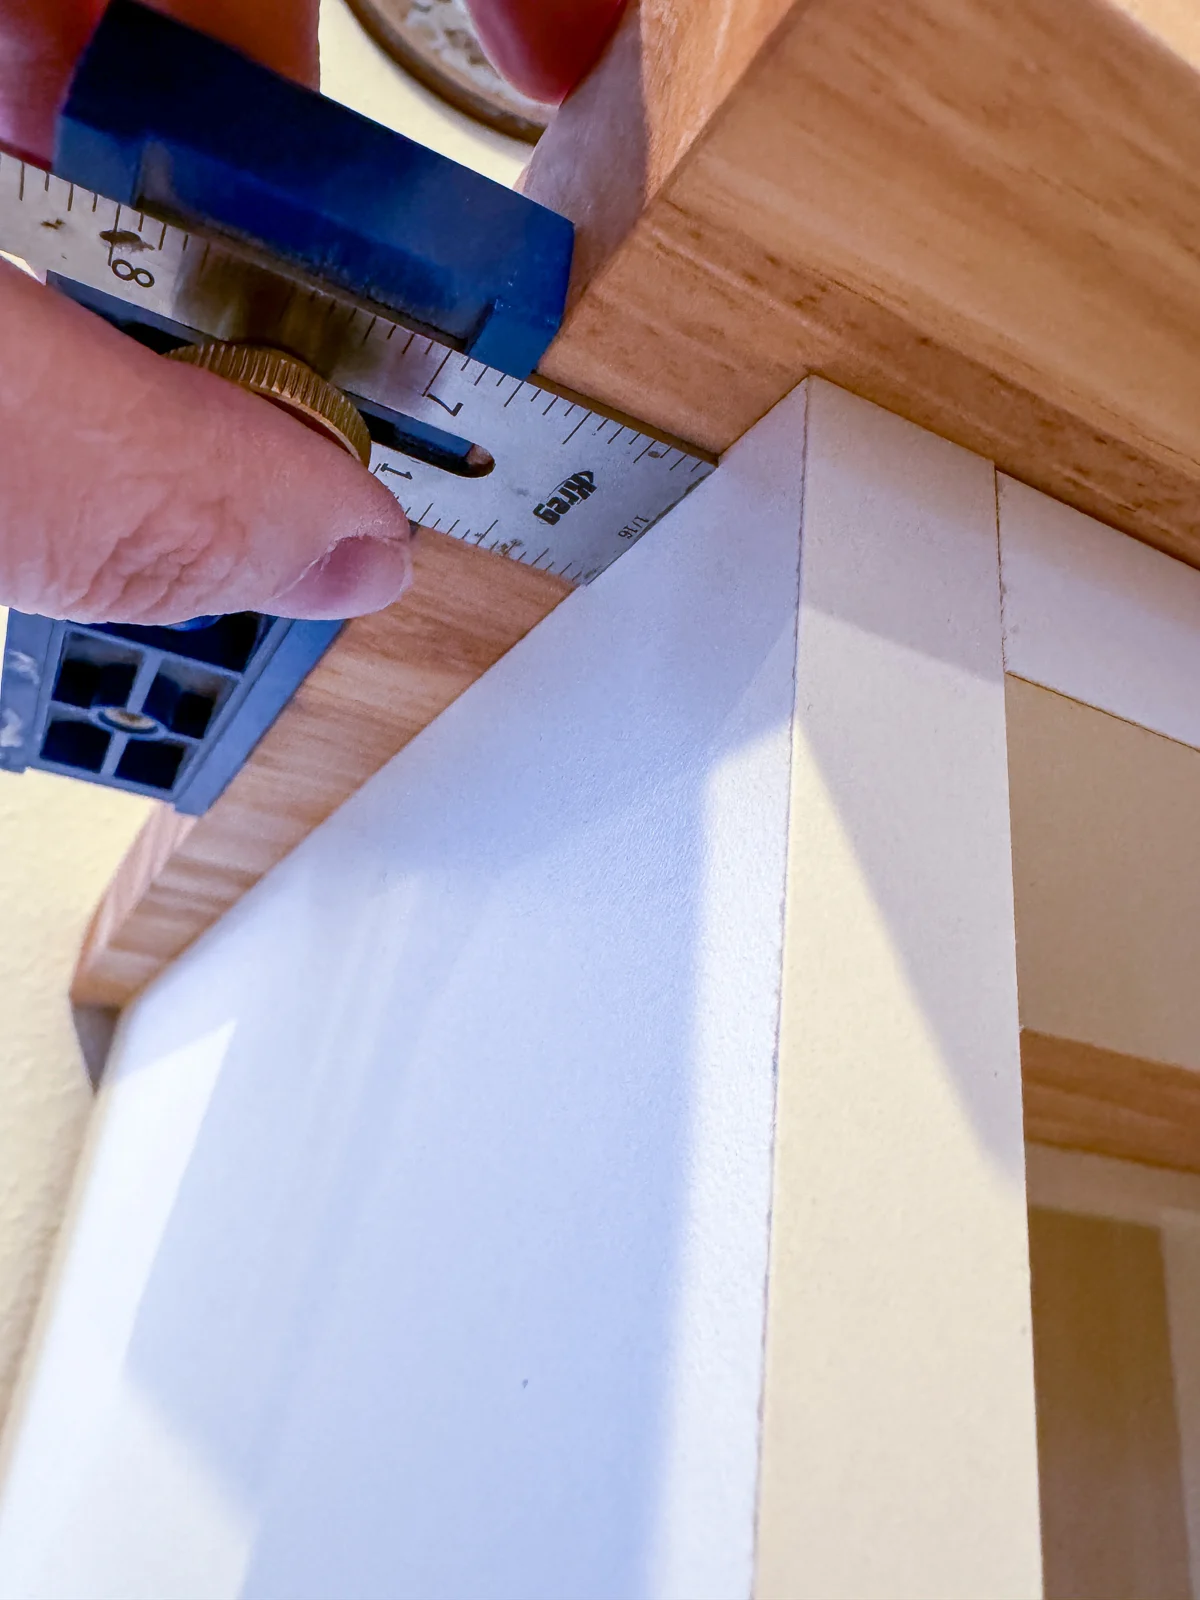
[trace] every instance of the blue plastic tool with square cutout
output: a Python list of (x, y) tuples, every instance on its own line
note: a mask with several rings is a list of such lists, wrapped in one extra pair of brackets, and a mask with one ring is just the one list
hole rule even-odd
[(77, 624), (9, 612), (0, 698), (0, 769), (19, 771), (32, 767), (168, 801), (184, 814), (201, 814), (219, 796), (342, 627), (340, 622), (300, 622), (245, 613), (210, 619), (197, 629)]
[(112, 0), (77, 68), (57, 126), (54, 171), (61, 177), (133, 207), (254, 249), (278, 264), (389, 312), (401, 322), (506, 373), (524, 379), (533, 370), (559, 327), (565, 305), (575, 232), (569, 221), (519, 194), (248, 59), (239, 52), (130, 0)]

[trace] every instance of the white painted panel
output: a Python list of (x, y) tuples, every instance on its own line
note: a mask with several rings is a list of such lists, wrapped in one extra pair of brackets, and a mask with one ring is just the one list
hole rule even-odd
[[(541, 1600), (729, 1600), (750, 1593), (795, 657), (803, 401), (798, 393), (762, 422), (702, 489), (589, 590), (572, 597), (166, 974), (133, 1010), (114, 1062), (108, 1108), (0, 1518), (0, 1593), (12, 1600)], [(201, 1107), (187, 1061), (214, 1062)], [(147, 1089), (163, 1104), (147, 1126)]]
[(1006, 671), (1182, 742), (1200, 747), (1200, 572), (1026, 486), (1000, 475), (998, 479)]
[(795, 735), (758, 1577), (759, 1600), (1030, 1599), (1042, 1590), (994, 475), (988, 463), (825, 383), (812, 383), (809, 403)]

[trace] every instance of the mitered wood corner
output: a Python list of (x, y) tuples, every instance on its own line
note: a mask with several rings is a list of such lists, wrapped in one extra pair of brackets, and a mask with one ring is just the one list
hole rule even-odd
[(563, 580), (423, 530), (415, 543), (413, 589), (400, 603), (377, 615), (353, 620), (346, 627), (221, 798), (200, 819), (179, 818), (165, 806), (152, 814), (112, 881), (89, 926), (71, 988), (75, 1005), (122, 1006), (559, 603), (571, 588)]

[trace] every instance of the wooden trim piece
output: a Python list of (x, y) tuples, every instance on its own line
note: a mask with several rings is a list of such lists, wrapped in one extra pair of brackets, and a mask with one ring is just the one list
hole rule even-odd
[(812, 370), (994, 460), (1004, 471), (1170, 552), (1200, 564), (1200, 159), (1200, 25), (1170, 0), (781, 0), (641, 0), (598, 70), (536, 149), (525, 192), (574, 216), (582, 232), (574, 311), (545, 363), (548, 376), (719, 451)]
[(180, 818), (165, 807), (153, 813), (116, 875), (89, 926), (71, 990), (76, 1005), (122, 1006), (536, 624), (571, 590), (565, 581), (443, 536), (422, 531), (415, 546), (415, 583), (408, 597), (388, 611), (350, 622), (222, 797), (200, 820)]
[(1025, 1132), (1028, 1141), (1191, 1173), (1200, 1173), (1200, 1072), (1129, 1056), (1095, 1046), (1025, 1030), (1021, 1037)]

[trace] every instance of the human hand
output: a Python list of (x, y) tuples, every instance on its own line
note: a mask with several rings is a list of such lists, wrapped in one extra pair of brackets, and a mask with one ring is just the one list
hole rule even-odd
[(519, 89), (535, 101), (556, 105), (579, 83), (596, 62), (615, 27), (627, 0), (467, 0), (468, 8), (485, 49), (496, 68)]
[[(399, 598), (410, 578), (409, 523), (391, 495), (342, 451), (271, 406), (208, 373), (164, 360), (0, 260), (0, 605), (78, 621), (173, 622), (201, 614), (249, 609), (308, 618), (349, 616), (376, 610)], [(45, 165), (51, 160), (55, 115), (105, 0), (0, 0), (0, 144)], [(623, 6), (623, 0), (469, 0), (485, 42), (500, 69), (530, 95), (552, 103), (561, 100), (597, 57)], [(161, 8), (302, 82), (317, 83), (317, 0), (154, 0)]]
[[(164, 360), (8, 264), (0, 261), (0, 605), (78, 621), (173, 622), (200, 614), (248, 610), (311, 618), (348, 616), (381, 608), (399, 597), (410, 578), (408, 521), (390, 494), (349, 456), (273, 406), (208, 373)], [(51, 161), (54, 118), (76, 60), (102, 7), (102, 0), (0, 0), (0, 143), (46, 165)], [(160, 7), (302, 81), (316, 83), (316, 0), (171, 0)]]

